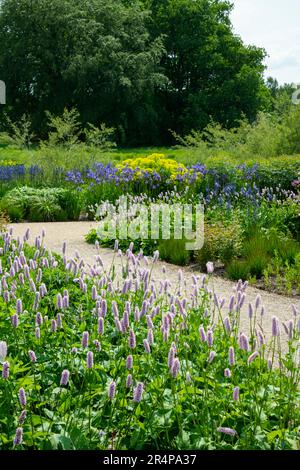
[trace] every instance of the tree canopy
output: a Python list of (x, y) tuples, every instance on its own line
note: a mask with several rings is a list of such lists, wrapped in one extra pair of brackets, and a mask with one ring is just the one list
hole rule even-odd
[(2, 0), (0, 15), (0, 77), (7, 84), (7, 100), (12, 118), (18, 118), (25, 112), (31, 116), (35, 133), (42, 136), (45, 131), (46, 111), (59, 115), (66, 108), (77, 107), (83, 123), (98, 124), (102, 122), (117, 129), (118, 142), (125, 145), (154, 144), (169, 143), (171, 136), (169, 129), (182, 133), (205, 127), (211, 119), (229, 127), (235, 125), (242, 115), (252, 121), (266, 104), (270, 93), (263, 80), (265, 51), (253, 46), (245, 46), (240, 38), (234, 35), (230, 21), (231, 3), (220, 0), (86, 0)]

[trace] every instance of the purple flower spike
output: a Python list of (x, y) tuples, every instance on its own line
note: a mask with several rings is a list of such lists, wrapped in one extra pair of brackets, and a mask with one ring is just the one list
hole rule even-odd
[(229, 355), (228, 359), (229, 361), (229, 365), (232, 366), (235, 364), (235, 354), (234, 349), (235, 348), (231, 347), (229, 349)]
[(39, 341), (40, 337), (40, 329), (41, 328), (37, 327), (35, 329), (35, 335), (36, 339), (38, 339)]
[(206, 342), (206, 334), (203, 326), (201, 325), (199, 329), (199, 332), (200, 338), (202, 342)]
[(133, 357), (132, 355), (128, 355), (126, 361), (126, 368), (129, 370), (131, 370), (133, 366)]
[(82, 337), (82, 346), (83, 348), (87, 348), (89, 344), (89, 333), (88, 331), (84, 331)]
[(13, 316), (12, 314), (11, 320), (12, 326), (15, 328), (17, 328), (19, 324), (19, 318), (17, 313), (16, 312)]
[(144, 348), (146, 353), (151, 353), (151, 349), (149, 343), (147, 339), (144, 339), (143, 342)]
[(70, 373), (69, 370), (65, 369), (65, 371), (64, 369), (61, 376), (60, 385), (62, 386), (66, 386), (68, 385)]
[(7, 355), (8, 351), (8, 347), (6, 341), (0, 341), (0, 360), (2, 363), (5, 359)]
[(208, 363), (212, 363), (216, 356), (216, 352), (215, 351), (211, 351), (208, 359)]
[(258, 294), (255, 301), (255, 309), (258, 309), (261, 304), (261, 296)]
[(239, 339), (239, 345), (242, 350), (249, 351), (249, 341), (247, 336), (243, 333), (241, 333)]
[(92, 287), (92, 300), (95, 301), (96, 301), (97, 297), (98, 297), (97, 288), (94, 284)]
[(107, 310), (107, 304), (106, 300), (103, 299), (101, 305), (101, 316), (104, 317), (106, 316)]
[(92, 369), (94, 364), (93, 361), (93, 352), (91, 351), (90, 350), (87, 354), (87, 358), (86, 365), (88, 369)]
[(27, 414), (26, 410), (23, 410), (20, 415), (18, 419), (19, 424), (23, 424), (26, 418)]
[(103, 335), (104, 331), (104, 320), (101, 316), (98, 320), (98, 333), (99, 335)]
[(16, 305), (16, 313), (20, 315), (21, 313), (22, 315), (23, 310), (22, 301), (21, 299), (18, 299)]
[(14, 446), (17, 446), (22, 444), (23, 436), (23, 429), (20, 427), (19, 426), (16, 430), (16, 433), (13, 442)]
[(130, 348), (133, 349), (136, 347), (136, 341), (135, 334), (133, 330), (130, 330), (129, 335), (128, 343)]
[(135, 388), (134, 390), (133, 399), (134, 402), (139, 403), (141, 401), (144, 389), (144, 384), (140, 382), (139, 382)]
[(51, 332), (56, 332), (57, 328), (57, 323), (55, 319), (52, 319), (51, 322)]
[(226, 368), (224, 371), (224, 375), (226, 378), (230, 378), (231, 377), (231, 373), (230, 369)]
[(233, 437), (237, 435), (237, 433), (234, 429), (226, 427), (218, 427), (217, 430), (219, 432)]
[(235, 301), (235, 297), (236, 296), (232, 295), (229, 302), (229, 312), (232, 312), (234, 308)]
[(256, 351), (250, 355), (247, 362), (249, 363), (247, 364), (251, 364), (259, 355), (260, 354)]
[(63, 307), (63, 303), (62, 296), (59, 292), (57, 295), (56, 305), (57, 309), (61, 310)]
[(278, 318), (275, 316), (273, 316), (272, 319), (272, 336), (274, 337), (278, 337), (280, 335), (279, 322)]
[(146, 315), (147, 326), (149, 329), (153, 329), (154, 327), (151, 317), (148, 315)]
[(172, 346), (169, 351), (168, 358), (168, 366), (171, 370), (172, 369), (174, 362), (175, 354), (175, 350)]
[(130, 374), (127, 375), (126, 384), (126, 388), (131, 388), (133, 380), (132, 377), (132, 375)]
[(36, 356), (34, 351), (30, 350), (28, 352), (29, 358), (32, 363), (35, 363), (37, 361)]
[(62, 316), (59, 312), (57, 315), (57, 324), (58, 328), (62, 328)]
[(65, 309), (69, 308), (69, 298), (66, 294), (64, 297), (63, 295), (62, 304), (62, 308)]
[(234, 386), (233, 395), (233, 400), (235, 401), (239, 401), (239, 394), (240, 390), (238, 386), (236, 386), (235, 388)]
[(213, 334), (212, 330), (209, 329), (207, 333), (207, 343), (209, 347), (211, 347), (213, 343)]
[(113, 400), (114, 396), (115, 398), (116, 390), (116, 384), (113, 380), (109, 385), (108, 392), (108, 396), (110, 400)]
[(147, 339), (150, 345), (154, 343), (154, 341), (153, 330), (151, 329), (148, 330)]
[(43, 322), (43, 318), (40, 312), (39, 311), (36, 315), (36, 324), (37, 326), (41, 326)]
[(26, 394), (24, 388), (20, 388), (19, 391), (19, 400), (20, 404), (24, 409), (26, 406), (27, 401), (26, 398)]
[(225, 329), (227, 332), (228, 333), (232, 332), (231, 331), (231, 327), (230, 320), (227, 316), (224, 320), (224, 325)]
[(2, 371), (2, 378), (4, 379), (8, 379), (9, 377), (9, 363), (7, 362), (3, 362)]
[(113, 301), (112, 304), (112, 310), (114, 317), (118, 317), (117, 318), (119, 317), (118, 307), (116, 301)]
[(171, 371), (171, 374), (173, 378), (176, 378), (178, 375), (180, 368), (180, 362), (178, 358), (175, 358), (173, 364)]
[(249, 303), (248, 308), (248, 315), (249, 319), (252, 319), (254, 314), (254, 312), (253, 307), (251, 303)]

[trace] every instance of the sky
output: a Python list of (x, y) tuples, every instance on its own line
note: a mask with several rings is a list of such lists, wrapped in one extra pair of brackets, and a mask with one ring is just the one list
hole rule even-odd
[(268, 54), (266, 61), (267, 66), (266, 77), (271, 76), (277, 79), (279, 84), (290, 83), (300, 83), (300, 0), (231, 0), (235, 6), (231, 18), (235, 33), (241, 36), (244, 43), (251, 44), (265, 48)]

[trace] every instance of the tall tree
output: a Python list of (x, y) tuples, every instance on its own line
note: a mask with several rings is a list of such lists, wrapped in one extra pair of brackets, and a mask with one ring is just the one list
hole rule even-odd
[(95, 123), (103, 121), (118, 128), (120, 140), (137, 143), (148, 139), (157, 132), (157, 121), (153, 95), (154, 87), (164, 79), (158, 70), (163, 48), (159, 37), (151, 41), (145, 24), (148, 14), (137, 1), (125, 6), (118, 0), (2, 0), (0, 17), (0, 78), (6, 82), (8, 102), (12, 105), (15, 117), (26, 112), (33, 115), (35, 128), (42, 132), (45, 120), (45, 109), (55, 113), (61, 113), (65, 107), (77, 106), (84, 121)]
[(269, 98), (269, 94), (263, 79), (265, 50), (252, 46), (245, 46), (240, 38), (233, 33), (230, 17), (232, 6), (231, 2), (220, 0), (144, 0), (144, 5), (152, 10), (152, 21), (150, 27), (154, 38), (163, 33), (166, 52), (162, 59), (162, 66), (169, 81), (161, 94), (169, 119), (168, 125), (181, 134), (193, 128), (203, 128), (208, 122), (210, 117), (226, 126), (233, 126), (243, 114), (252, 120), (256, 117), (257, 111), (263, 108)]

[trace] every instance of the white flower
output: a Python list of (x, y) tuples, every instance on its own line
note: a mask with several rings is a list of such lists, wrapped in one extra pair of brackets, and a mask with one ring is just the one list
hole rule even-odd
[(214, 271), (214, 266), (213, 262), (207, 262), (206, 264), (207, 272), (208, 274), (212, 274)]
[(0, 341), (0, 362), (3, 362), (5, 359), (7, 355), (7, 343), (4, 341)]

